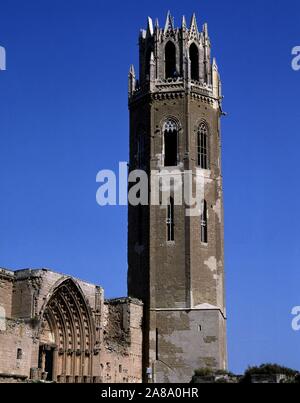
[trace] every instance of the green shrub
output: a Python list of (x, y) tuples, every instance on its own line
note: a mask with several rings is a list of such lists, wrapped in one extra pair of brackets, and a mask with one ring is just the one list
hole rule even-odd
[(201, 368), (196, 370), (195, 371), (195, 376), (202, 377), (213, 376), (214, 374), (214, 373), (213, 369), (209, 368)]
[(280, 365), (267, 363), (268, 364), (262, 364), (261, 366), (257, 366), (249, 367), (246, 371), (244, 376), (241, 381), (243, 383), (250, 383), (251, 381), (251, 377), (254, 375), (285, 375), (290, 378), (294, 378), (298, 373), (297, 371)]

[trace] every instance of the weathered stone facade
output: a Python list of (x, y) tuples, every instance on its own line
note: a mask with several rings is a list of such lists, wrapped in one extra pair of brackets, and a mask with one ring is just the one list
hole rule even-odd
[(47, 270), (27, 270), (14, 272), (0, 269), (0, 304), (2, 308), (0, 334), (0, 378), (4, 381), (24, 381), (25, 379), (54, 381), (64, 383), (88, 383), (109, 382), (134, 383), (141, 382), (142, 364), (142, 324), (143, 306), (141, 302), (132, 299), (104, 300), (104, 292), (102, 288), (76, 279)]
[[(128, 284), (130, 296), (142, 299), (145, 305), (144, 338), (144, 370), (151, 373), (155, 382), (185, 382), (190, 380), (196, 368), (207, 367), (222, 369), (227, 368), (226, 337), (226, 318), (224, 288), (224, 254), (223, 199), (221, 164), (221, 142), (220, 119), (222, 114), (221, 101), (221, 84), (216, 61), (211, 59), (210, 41), (206, 23), (200, 32), (194, 15), (188, 28), (184, 17), (181, 28), (175, 28), (173, 19), (169, 13), (163, 30), (149, 18), (147, 30), (142, 30), (140, 37), (140, 79), (136, 79), (134, 68), (130, 68), (129, 81), (130, 136), (130, 170), (145, 169), (152, 177), (169, 178), (169, 185), (159, 189), (160, 202), (156, 205), (129, 208), (128, 262), (129, 266)], [(176, 179), (181, 179), (181, 185), (186, 182), (184, 175), (186, 171), (192, 171), (193, 195), (196, 195), (196, 181), (200, 182), (203, 189), (203, 196), (198, 205), (198, 213), (190, 217), (186, 203), (174, 203)], [(154, 190), (152, 180), (149, 186), (150, 198)]]
[[(0, 381), (48, 380), (62, 383), (119, 382), (190, 382), (195, 369), (200, 368), (227, 369), (226, 336), (226, 315), (224, 289), (224, 259), (223, 196), (221, 166), (221, 84), (216, 61), (212, 60), (207, 25), (200, 32), (194, 15), (189, 29), (183, 17), (181, 28), (175, 28), (172, 16), (168, 15), (164, 30), (148, 19), (148, 28), (140, 34), (140, 80), (136, 79), (134, 68), (130, 68), (129, 81), (130, 136), (130, 171), (138, 169), (148, 172), (148, 178), (163, 177), (170, 183), (159, 190), (158, 203), (134, 207), (129, 205), (128, 258), (128, 298), (106, 301), (103, 288), (47, 270), (0, 271)], [(186, 204), (174, 202), (176, 177), (183, 181), (185, 171), (192, 172), (192, 192), (196, 195), (196, 183), (201, 182), (204, 197), (197, 201), (197, 214), (189, 214)], [(155, 192), (150, 182), (149, 197)]]

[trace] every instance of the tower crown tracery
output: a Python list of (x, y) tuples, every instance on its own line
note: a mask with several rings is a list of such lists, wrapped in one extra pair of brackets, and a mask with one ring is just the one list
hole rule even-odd
[(199, 30), (197, 20), (194, 13), (188, 27), (186, 19), (183, 15), (181, 25), (178, 29), (175, 25), (174, 19), (169, 11), (163, 28), (160, 27), (157, 19), (154, 24), (152, 19), (148, 16), (147, 29), (140, 30), (139, 43), (139, 79), (136, 78), (133, 65), (130, 69), (129, 76), (129, 102), (133, 102), (142, 96), (149, 93), (156, 94), (166, 93), (179, 95), (188, 91), (198, 96), (205, 96), (210, 98), (210, 103), (214, 103), (216, 108), (220, 107), (221, 99), (221, 84), (216, 60), (211, 58), (211, 44), (208, 32), (208, 27), (206, 23), (203, 25), (202, 30)]

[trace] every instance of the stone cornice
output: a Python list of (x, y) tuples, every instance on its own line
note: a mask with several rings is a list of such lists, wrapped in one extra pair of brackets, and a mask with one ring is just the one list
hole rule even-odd
[(151, 100), (162, 100), (183, 98), (185, 95), (189, 94), (192, 99), (200, 100), (202, 102), (213, 106), (216, 102), (220, 104), (221, 99), (214, 97), (212, 88), (206, 84), (195, 81), (186, 81), (180, 77), (179, 78), (166, 80), (157, 80), (156, 79), (154, 83), (150, 83), (142, 88), (141, 87), (136, 90), (132, 97), (129, 98), (129, 105), (132, 105), (145, 98), (146, 97), (150, 97)]

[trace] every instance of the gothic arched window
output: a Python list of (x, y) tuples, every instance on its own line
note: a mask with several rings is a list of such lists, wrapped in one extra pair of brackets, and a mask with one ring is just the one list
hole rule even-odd
[(175, 240), (174, 227), (174, 200), (171, 196), (167, 209), (167, 238), (168, 242), (171, 242)]
[(176, 75), (176, 48), (174, 44), (170, 41), (166, 44), (165, 51), (165, 77), (166, 79), (175, 77)]
[(166, 167), (171, 166), (177, 166), (178, 162), (178, 126), (175, 121), (174, 121), (170, 119), (164, 124), (163, 132), (164, 136), (164, 149), (165, 159), (164, 164)]
[(199, 51), (197, 46), (194, 42), (190, 47), (189, 52), (190, 56), (191, 68), (191, 79), (197, 81), (199, 81)]
[(207, 127), (205, 123), (201, 123), (198, 130), (197, 139), (197, 162), (199, 167), (206, 170), (209, 169), (209, 162), (208, 141), (208, 131)]
[(202, 203), (201, 210), (201, 242), (207, 244), (208, 242), (208, 220), (207, 203), (205, 199)]

